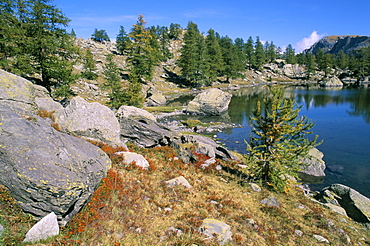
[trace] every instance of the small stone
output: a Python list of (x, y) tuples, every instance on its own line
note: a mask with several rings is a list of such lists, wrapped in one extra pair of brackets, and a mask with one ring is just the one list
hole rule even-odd
[(260, 186), (254, 183), (250, 183), (250, 185), (253, 191), (257, 192), (261, 192), (262, 190)]
[(297, 236), (302, 237), (303, 236), (303, 232), (300, 230), (295, 230), (294, 234)]
[(320, 235), (313, 235), (314, 238), (317, 239), (318, 242), (323, 243), (331, 243), (328, 241), (329, 240)]
[(218, 220), (214, 219), (205, 219), (202, 224), (198, 230), (199, 232), (204, 234), (209, 237), (216, 237), (219, 242), (221, 245), (225, 244), (230, 240), (232, 239), (232, 235), (231, 228), (230, 226)]
[(1, 237), (4, 230), (3, 226), (0, 224), (0, 237)]
[(261, 204), (264, 204), (268, 206), (273, 207), (279, 208), (280, 206), (279, 202), (278, 201), (275, 197), (269, 197), (267, 198), (266, 198), (262, 200), (261, 199)]
[(182, 176), (179, 176), (179, 177), (172, 179), (168, 181), (165, 181), (165, 182), (168, 186), (172, 186), (181, 185), (189, 189), (192, 188), (192, 187), (188, 181)]
[(59, 227), (56, 215), (53, 212), (43, 218), (32, 227), (27, 233), (25, 238), (23, 242), (35, 242), (49, 238), (55, 236), (59, 234)]

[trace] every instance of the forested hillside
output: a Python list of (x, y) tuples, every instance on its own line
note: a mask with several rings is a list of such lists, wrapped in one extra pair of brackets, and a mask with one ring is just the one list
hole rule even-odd
[(105, 30), (94, 29), (90, 38), (100, 46), (116, 46), (112, 49), (77, 46), (75, 31), (68, 33), (66, 29), (70, 20), (50, 1), (39, 0), (35, 1), (23, 1), (7, 0), (0, 3), (1, 16), (0, 23), (0, 68), (27, 78), (46, 87), (56, 98), (63, 99), (77, 93), (70, 88), (83, 80), (89, 84), (95, 84), (107, 95), (110, 106), (117, 108), (121, 105), (129, 105), (142, 106), (145, 100), (147, 89), (161, 81), (170, 82), (180, 88), (189, 88), (219, 85), (223, 83), (230, 84), (233, 80), (246, 85), (261, 82), (325, 80), (333, 76), (348, 77), (353, 81), (363, 81), (370, 73), (370, 48), (362, 46), (352, 51), (340, 49), (334, 53), (319, 47), (314, 52), (296, 53), (292, 45), (288, 45), (285, 50), (275, 46), (273, 41), (262, 43), (259, 37), (251, 37), (246, 41), (241, 38), (232, 39), (227, 36), (222, 36), (215, 30), (211, 29), (204, 33), (199, 30), (196, 23), (189, 22), (186, 28), (172, 22), (168, 28), (167, 26), (151, 26), (144, 20), (144, 16), (140, 15), (136, 23), (129, 27), (120, 26), (116, 37), (111, 37), (117, 41), (113, 45)]

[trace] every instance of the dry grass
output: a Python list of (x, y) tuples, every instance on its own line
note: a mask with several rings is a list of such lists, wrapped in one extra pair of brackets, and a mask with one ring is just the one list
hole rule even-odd
[[(369, 235), (368, 230), (362, 230), (363, 226), (346, 218), (346, 222), (338, 215), (327, 210), (303, 195), (301, 191), (292, 186), (288, 193), (277, 194), (267, 189), (257, 192), (253, 191), (249, 184), (243, 184), (236, 176), (220, 171), (216, 171), (213, 166), (205, 170), (199, 167), (207, 157), (199, 156), (199, 163), (184, 163), (176, 157), (176, 153), (170, 147), (162, 147), (150, 149), (140, 149), (129, 145), (130, 150), (144, 155), (150, 163), (150, 170), (142, 170), (134, 165), (122, 166), (119, 159), (115, 159), (113, 166), (87, 206), (64, 227), (61, 235), (42, 244), (47, 245), (218, 245), (215, 241), (207, 239), (197, 231), (203, 219), (212, 218), (220, 220), (230, 225), (233, 235), (233, 241), (227, 245), (317, 245), (317, 240), (313, 238), (313, 234), (323, 235), (334, 245), (347, 245), (345, 235), (340, 232), (340, 228), (351, 238), (351, 242), (355, 245), (359, 242), (365, 243)], [(163, 182), (179, 176), (184, 176), (192, 186), (191, 190), (181, 186), (169, 187)], [(280, 208), (270, 207), (261, 204), (260, 200), (270, 196), (275, 196), (281, 204)], [(108, 152), (114, 152), (114, 149), (101, 145), (100, 147)], [(295, 230), (303, 231), (303, 236), (296, 236)], [(182, 231), (178, 235), (171, 227)], [(226, 165), (233, 166), (232, 162)]]

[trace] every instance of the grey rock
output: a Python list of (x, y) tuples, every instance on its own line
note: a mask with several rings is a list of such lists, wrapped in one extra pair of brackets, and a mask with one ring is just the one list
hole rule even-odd
[(4, 228), (0, 223), (0, 236), (1, 238), (3, 231), (4, 233)]
[(303, 236), (303, 232), (300, 230), (295, 230), (294, 234), (297, 236), (302, 237)]
[(150, 119), (145, 116), (136, 116), (134, 117), (119, 117), (120, 130), (121, 138), (125, 141), (133, 143), (138, 146), (147, 148), (151, 147), (169, 145), (174, 138), (180, 138), (179, 133), (175, 132), (151, 119)]
[(152, 114), (145, 110), (132, 106), (122, 106), (117, 110), (116, 115), (116, 117), (120, 119), (122, 118), (137, 119), (143, 118), (143, 117), (153, 121), (156, 121), (156, 117)]
[(323, 236), (314, 234), (313, 237), (320, 243), (330, 243), (328, 239), (324, 238)]
[(323, 159), (324, 154), (316, 148), (312, 148), (309, 152), (307, 157), (304, 158), (302, 162), (304, 165), (301, 170), (298, 174), (300, 179), (304, 182), (309, 183), (317, 183), (322, 182), (325, 176), (326, 176), (324, 170), (325, 172), (326, 165)]
[(221, 245), (225, 244), (232, 240), (232, 236), (231, 227), (225, 223), (221, 221), (214, 219), (205, 219), (202, 224), (198, 230), (201, 233), (211, 238), (216, 238)]
[(167, 101), (167, 100), (164, 95), (154, 88), (152, 86), (147, 92), (146, 105), (149, 106), (158, 106), (165, 105)]
[(33, 243), (38, 241), (47, 239), (51, 237), (59, 235), (59, 227), (57, 219), (57, 216), (52, 212), (43, 218), (32, 227), (27, 233), (25, 238), (23, 242), (29, 242)]
[(164, 182), (169, 186), (173, 186), (180, 185), (184, 186), (184, 187), (189, 189), (192, 188), (192, 187), (188, 181), (182, 176), (180, 176), (178, 177)]
[(339, 205), (345, 210), (347, 215), (354, 220), (359, 222), (368, 223), (370, 222), (370, 199), (364, 196), (355, 190), (351, 188), (341, 184), (333, 184), (328, 187), (324, 188), (319, 194), (314, 197), (325, 204), (330, 204)]
[(24, 210), (41, 218), (48, 212), (53, 211), (57, 214), (61, 224), (65, 224), (73, 215), (77, 213), (88, 200), (106, 173), (111, 163), (107, 155), (98, 148), (80, 138), (77, 138), (55, 130), (42, 118), (37, 116), (23, 117), (13, 112), (11, 107), (0, 104), (0, 183), (6, 186)]
[(337, 200), (339, 203), (346, 211), (347, 215), (357, 221), (361, 222), (370, 223), (370, 199), (361, 194), (357, 191), (351, 188), (344, 185), (338, 184), (334, 184), (328, 187), (335, 194), (341, 198)]
[(195, 152), (206, 155), (210, 157), (214, 157), (222, 159), (236, 159), (236, 157), (230, 153), (227, 149), (219, 145), (213, 140), (209, 138), (203, 136), (197, 135), (184, 135), (181, 137), (182, 143), (192, 143), (197, 145), (198, 146)]
[(254, 183), (250, 183), (250, 185), (253, 191), (257, 192), (261, 192), (262, 190), (260, 186)]
[(143, 169), (148, 169), (149, 165), (149, 162), (141, 155), (136, 153), (130, 152), (118, 152), (115, 154), (123, 156), (124, 160), (123, 159), (123, 164), (128, 165), (132, 163), (135, 163), (135, 165)]
[(188, 105), (186, 109), (188, 113), (204, 115), (220, 115), (226, 112), (232, 96), (230, 93), (217, 89), (209, 89), (197, 95)]
[(120, 126), (118, 121), (113, 112), (105, 106), (97, 102), (89, 103), (81, 97), (78, 96), (73, 98), (68, 106), (63, 110), (55, 111), (55, 121), (63, 132), (82, 137), (91, 140), (100, 141), (112, 145), (119, 146), (123, 145), (120, 139)]
[(55, 101), (50, 97), (46, 97), (40, 98), (41, 97), (36, 97), (35, 100), (35, 104), (36, 104), (38, 109), (42, 111), (55, 112), (63, 109), (63, 106), (59, 103)]
[(335, 77), (332, 77), (328, 79), (321, 81), (320, 84), (321, 85), (325, 87), (343, 87), (343, 83), (338, 77), (334, 76)]
[(275, 197), (270, 197), (266, 198), (260, 201), (262, 205), (263, 204), (266, 205), (266, 206), (279, 208), (280, 206), (279, 202), (278, 201)]

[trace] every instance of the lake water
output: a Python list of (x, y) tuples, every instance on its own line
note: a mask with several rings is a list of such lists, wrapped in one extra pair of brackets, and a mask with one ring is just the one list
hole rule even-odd
[[(340, 183), (346, 185), (355, 189), (364, 195), (370, 198), (370, 94), (370, 89), (366, 88), (340, 89), (329, 89), (314, 87), (289, 87), (285, 89), (285, 95), (290, 96), (295, 98), (299, 105), (302, 105), (301, 115), (305, 115), (315, 123), (313, 130), (315, 135), (319, 135), (319, 140), (324, 140), (324, 143), (316, 148), (324, 153), (324, 160), (327, 166), (326, 172), (326, 176), (323, 183), (310, 185), (312, 190), (317, 190), (334, 183)], [(251, 130), (249, 119), (251, 110), (255, 107), (258, 100), (262, 99), (266, 92), (266, 88), (262, 87), (254, 87), (250, 88), (246, 88), (233, 92), (233, 96), (229, 106), (228, 114), (231, 122), (244, 126), (240, 128), (229, 129), (217, 135), (230, 150), (234, 150), (244, 154), (246, 147), (244, 140), (249, 138), (249, 134)]]

